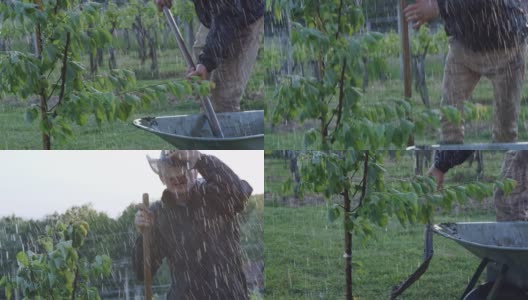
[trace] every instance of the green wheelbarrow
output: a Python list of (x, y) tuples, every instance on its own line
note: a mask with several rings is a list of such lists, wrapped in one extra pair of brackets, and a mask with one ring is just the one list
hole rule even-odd
[[(434, 225), (434, 232), (449, 239), (453, 240), (482, 260), (460, 299), (469, 300), (499, 300), (503, 299), (512, 300), (528, 299), (528, 222), (472, 222), (470, 223), (447, 223)], [(487, 282), (474, 288), (481, 274), (487, 265), (491, 265), (491, 270), (488, 274)]]
[(157, 135), (172, 145), (179, 149), (192, 150), (192, 149), (211, 150), (264, 150), (264, 113), (261, 109), (260, 111), (251, 111), (222, 113), (218, 113), (217, 117), (224, 134), (224, 138), (215, 137), (204, 114), (173, 116), (149, 117), (134, 120), (133, 125), (150, 133)]

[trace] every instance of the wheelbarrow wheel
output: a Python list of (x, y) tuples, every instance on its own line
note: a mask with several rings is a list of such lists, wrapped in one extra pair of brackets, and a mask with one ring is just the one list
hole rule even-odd
[[(520, 289), (514, 286), (503, 283), (503, 284), (495, 298), (497, 300), (503, 299), (514, 300), (523, 300), (528, 299), (528, 292)], [(493, 287), (494, 282), (488, 282), (479, 286), (470, 292), (463, 300), (486, 300), (488, 295)]]

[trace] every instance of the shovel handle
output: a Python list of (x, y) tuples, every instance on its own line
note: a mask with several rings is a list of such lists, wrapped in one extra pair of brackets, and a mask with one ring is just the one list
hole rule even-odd
[[(167, 7), (163, 7), (163, 11), (176, 38), (177, 43), (183, 57), (186, 62), (188, 68), (194, 68), (196, 67), (193, 61), (192, 57), (185, 44), (178, 26), (171, 12)], [(200, 98), (203, 106), (212, 131), (215, 137), (224, 138), (224, 135), (220, 126), (219, 122), (215, 113), (209, 97), (205, 96)]]
[[(145, 300), (152, 300), (152, 290), (151, 257), (150, 250), (151, 236), (151, 232), (150, 227), (143, 228), (143, 244), (144, 266), (144, 274), (145, 296)], [(149, 196), (146, 192), (143, 195), (143, 203), (148, 210), (149, 207)]]

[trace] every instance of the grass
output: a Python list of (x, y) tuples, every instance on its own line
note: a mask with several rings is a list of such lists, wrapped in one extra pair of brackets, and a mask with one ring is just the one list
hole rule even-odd
[[(73, 125), (74, 138), (70, 139), (63, 143), (55, 143), (51, 145), (55, 149), (91, 149), (95, 150), (102, 149), (108, 150), (119, 149), (164, 149), (170, 146), (160, 138), (134, 127), (131, 123), (132, 119), (148, 116), (167, 115), (175, 115), (195, 113), (199, 111), (198, 104), (190, 102), (185, 102), (172, 105), (168, 104), (160, 105), (150, 110), (140, 112), (136, 112), (129, 122), (104, 123), (99, 127), (94, 119), (90, 118), (89, 122), (84, 126)], [(25, 108), (17, 108), (0, 106), (0, 136), (2, 136), (0, 143), (0, 149), (39, 149), (42, 147), (41, 136), (37, 123), (28, 123), (23, 119)]]
[[(292, 191), (282, 191), (282, 183), (291, 175), (288, 161), (267, 156), (265, 162), (265, 183), (266, 205), (264, 213), (265, 273), (265, 299), (343, 299), (345, 282), (343, 253), (344, 249), (342, 224), (338, 221), (330, 224), (327, 219), (326, 205), (302, 205), (298, 207), (286, 207), (281, 205), (280, 198), (292, 196)], [(367, 240), (353, 236), (353, 261), (361, 266), (353, 270), (353, 289), (356, 299), (388, 299), (392, 288), (412, 273), (422, 261), (423, 251), (423, 225), (414, 225), (403, 227), (395, 220), (391, 220), (386, 228), (376, 228), (373, 238)], [(453, 299), (461, 296), (469, 280), (479, 263), (479, 259), (453, 242), (438, 236), (434, 236), (434, 255), (428, 271), (398, 299)], [(490, 182), (499, 176), (504, 152), (495, 152), (485, 151), (484, 156), (484, 177), (476, 179), (476, 166), (466, 163), (447, 172), (445, 185), (457, 184), (479, 180)], [(456, 207), (451, 213), (436, 213), (434, 222), (490, 221), (495, 219), (493, 206), (490, 198), (481, 203), (473, 203), (463, 207)], [(414, 158), (412, 153), (402, 151), (393, 159), (385, 157), (384, 166), (386, 170), (385, 181), (388, 186), (392, 181), (410, 178), (414, 173)]]
[[(326, 219), (325, 207), (310, 206), (301, 208), (266, 207), (264, 220), (265, 228), (264, 235), (266, 268), (265, 273), (265, 299), (342, 299), (344, 295), (344, 287), (343, 230), (339, 223), (329, 224)], [(387, 299), (393, 286), (405, 279), (413, 272), (422, 261), (423, 249), (423, 226), (417, 225), (404, 228), (392, 220), (386, 228), (376, 230), (374, 238), (362, 243), (353, 237), (353, 261), (362, 265), (353, 270), (353, 293), (357, 299)], [(480, 260), (453, 242), (435, 235), (434, 242), (434, 255), (428, 271), (399, 299), (452, 299), (460, 297)], [(455, 215), (438, 217), (436, 222), (494, 220), (494, 215)]]

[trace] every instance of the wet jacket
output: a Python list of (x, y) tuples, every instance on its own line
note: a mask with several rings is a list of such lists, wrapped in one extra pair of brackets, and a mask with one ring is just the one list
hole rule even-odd
[[(243, 210), (246, 202), (252, 192), (250, 185), (241, 179), (226, 165), (214, 156), (202, 155), (195, 167), (203, 177), (191, 190), (190, 199), (186, 205), (177, 205), (171, 197), (165, 197), (171, 193), (165, 190), (161, 201), (152, 204), (150, 208), (154, 212), (155, 222), (152, 231), (151, 256), (153, 276), (165, 257), (171, 274), (171, 286), (167, 298), (171, 300), (188, 299), (219, 299), (247, 300), (246, 280), (242, 269), (242, 265), (237, 214)], [(136, 241), (133, 257), (133, 268), (139, 280), (143, 280), (143, 241), (141, 235)]]
[(449, 151), (436, 151), (434, 159), (434, 167), (445, 173), (450, 169), (465, 162), (473, 153), (473, 150), (451, 150)]
[(237, 38), (238, 34), (264, 15), (265, 4), (265, 0), (193, 0), (196, 12), (201, 23), (210, 30), (207, 37), (205, 45), (201, 54), (199, 54), (199, 63), (203, 64), (209, 72), (215, 69), (221, 60), (234, 56), (240, 47), (237, 43)]
[(524, 42), (525, 38), (528, 34), (526, 9), (528, 6), (525, 2), (527, 0), (437, 0), (439, 7), (440, 14), (445, 23), (445, 29), (447, 34), (453, 37), (467, 47), (474, 51), (486, 51), (512, 48)]

